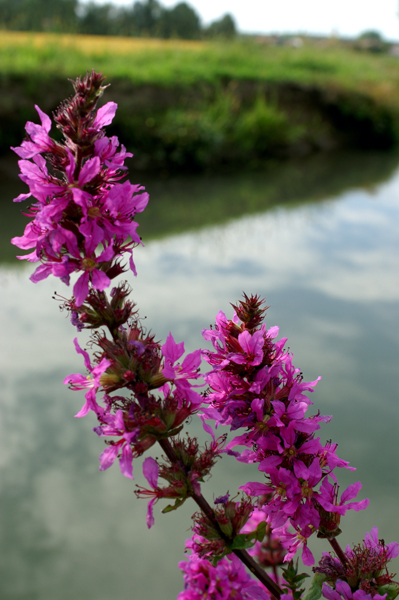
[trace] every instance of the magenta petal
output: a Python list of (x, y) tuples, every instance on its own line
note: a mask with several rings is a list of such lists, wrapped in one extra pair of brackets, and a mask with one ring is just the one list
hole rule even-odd
[(150, 500), (148, 504), (146, 520), (147, 526), (150, 529), (154, 524), (153, 510), (153, 506), (156, 500), (156, 498), (154, 498)]
[(348, 583), (344, 581), (340, 580), (337, 580), (336, 585), (336, 591), (347, 600), (351, 600), (352, 598), (352, 592), (350, 587)]
[(302, 560), (305, 566), (311, 566), (313, 565), (315, 561), (312, 553), (306, 545), (303, 548), (302, 556)]
[(72, 190), (73, 199), (75, 203), (84, 208), (86, 208), (88, 203), (87, 200), (92, 198), (92, 196), (86, 192), (78, 188), (74, 187), (72, 187), (71, 192)]
[(151, 457), (149, 457), (144, 460), (143, 465), (143, 473), (148, 482), (152, 488), (156, 489), (158, 479), (159, 469), (158, 465), (155, 459)]
[(65, 170), (69, 182), (74, 182), (74, 174), (76, 166), (75, 158), (70, 150), (67, 147), (68, 163), (65, 168)]
[(100, 243), (104, 238), (104, 230), (93, 220), (85, 223), (80, 226), (79, 230), (85, 237), (85, 245), (86, 253), (88, 256), (95, 252), (96, 249)]
[(89, 159), (84, 165), (80, 172), (79, 177), (79, 185), (82, 186), (86, 183), (93, 179), (99, 172), (101, 168), (100, 158), (96, 156), (96, 157)]
[(356, 590), (353, 594), (353, 599), (356, 600), (370, 600), (372, 599), (377, 600), (386, 599), (387, 595), (381, 596), (377, 594), (374, 596), (372, 596), (365, 591), (360, 589), (361, 590)]
[(165, 343), (161, 348), (164, 357), (172, 363), (176, 362), (184, 353), (184, 342), (176, 343), (170, 331)]
[(181, 366), (183, 371), (191, 371), (195, 370), (200, 366), (201, 362), (201, 350), (199, 349), (189, 354), (185, 357)]
[(81, 348), (78, 342), (78, 338), (74, 338), (73, 342), (77, 353), (82, 355), (84, 359), (85, 366), (90, 372), (91, 370), (91, 364), (89, 355), (86, 351)]
[[(225, 448), (225, 450), (229, 450), (239, 445), (247, 445), (247, 446), (251, 445), (251, 441), (246, 433), (239, 436), (237, 436), (230, 441)], [(207, 409), (203, 409), (206, 410), (206, 414), (212, 418), (216, 420), (220, 420), (220, 414), (215, 410), (217, 409)], [(209, 411), (213, 410), (216, 413), (215, 416), (212, 416), (211, 412)]]
[(126, 430), (125, 429), (123, 417), (123, 412), (120, 408), (116, 413), (114, 419), (114, 424), (116, 428), (122, 431)]
[(51, 121), (50, 117), (46, 114), (36, 105), (35, 104), (35, 108), (38, 113), (43, 127), (47, 134), (50, 131), (51, 127)]
[(51, 266), (45, 265), (40, 265), (31, 276), (30, 279), (32, 282), (36, 283), (46, 278), (50, 275), (52, 270)]
[(378, 539), (379, 541), (378, 533), (378, 529), (375, 525), (371, 530), (370, 533), (366, 532), (364, 540), (368, 546), (374, 546), (378, 545)]
[(73, 293), (75, 297), (76, 306), (81, 306), (85, 300), (88, 295), (89, 289), (89, 272), (84, 272), (79, 278), (75, 284), (73, 289)]
[(134, 275), (135, 276), (137, 276), (137, 271), (133, 260), (133, 256), (131, 253), (129, 263), (130, 268)]
[[(364, 499), (364, 500), (357, 502), (353, 502), (349, 503), (342, 507), (343, 508), (348, 510), (349, 509), (355, 510), (357, 512), (361, 510), (363, 510), (367, 508), (369, 504), (369, 499)], [(341, 513), (344, 514), (346, 513)]]
[(162, 372), (163, 376), (167, 379), (172, 380), (174, 380), (176, 376), (176, 374), (174, 370), (170, 365), (166, 365), (163, 369)]
[(256, 414), (258, 420), (262, 422), (263, 417), (263, 413), (264, 399), (255, 398), (251, 403), (251, 408)]
[(93, 125), (95, 128), (99, 129), (110, 124), (115, 116), (116, 110), (118, 105), (114, 102), (109, 102), (105, 104), (105, 105), (98, 109)]
[(119, 450), (119, 445), (115, 445), (111, 446), (108, 446), (101, 454), (99, 458), (100, 464), (99, 471), (103, 471), (111, 467), (115, 460), (118, 454)]
[(271, 469), (275, 468), (280, 465), (283, 460), (283, 458), (279, 456), (269, 456), (260, 462), (258, 469), (258, 470), (263, 471), (267, 473)]
[(133, 466), (132, 462), (133, 458), (132, 450), (129, 444), (126, 443), (123, 448), (121, 456), (119, 463), (121, 472), (126, 478), (134, 479), (133, 474)]
[(106, 262), (111, 261), (115, 254), (114, 249), (112, 244), (111, 244), (100, 254), (97, 260), (97, 262)]
[(342, 600), (341, 595), (325, 583), (323, 583), (322, 592), (323, 597), (327, 599), (328, 600)]
[(37, 255), (36, 250), (34, 250), (34, 251), (28, 254), (24, 255), (17, 255), (16, 258), (20, 260), (26, 260), (29, 262), (37, 262), (40, 260)]
[(272, 326), (267, 332), (267, 337), (271, 339), (273, 339), (277, 337), (279, 332), (279, 326)]
[(103, 272), (97, 269), (95, 269), (92, 273), (92, 287), (101, 291), (105, 290), (110, 284), (110, 280), (108, 276)]
[(134, 197), (135, 203), (135, 211), (138, 212), (143, 212), (147, 205), (149, 200), (149, 194), (146, 192), (141, 194)]
[(397, 542), (391, 542), (387, 544), (387, 547), (388, 551), (387, 558), (390, 560), (397, 557), (399, 554), (399, 543)]
[(17, 197), (13, 199), (13, 202), (20, 202), (25, 200), (31, 196), (31, 193), (22, 193), (17, 196)]
[(252, 496), (259, 496), (270, 493), (270, 487), (265, 484), (257, 482), (248, 482), (248, 483), (244, 485), (239, 487), (238, 489), (243, 490), (247, 495)]
[(343, 504), (349, 500), (355, 498), (358, 494), (362, 486), (361, 482), (360, 481), (351, 485), (342, 493), (341, 498), (341, 504)]
[(90, 411), (92, 408), (92, 404), (90, 400), (88, 398), (85, 403), (79, 412), (74, 415), (74, 417), (79, 418), (86, 416)]
[(205, 422), (205, 415), (201, 414), (199, 416), (202, 422), (204, 431), (210, 434), (213, 439), (214, 441), (215, 439), (215, 434), (211, 426)]

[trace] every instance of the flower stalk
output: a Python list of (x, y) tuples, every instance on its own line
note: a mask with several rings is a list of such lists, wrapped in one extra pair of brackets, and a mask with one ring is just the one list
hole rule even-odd
[[(260, 567), (250, 555), (244, 550), (237, 549), (232, 551), (260, 582), (269, 590), (273, 597), (280, 599), (282, 592), (278, 585), (268, 576), (264, 569)], [(224, 534), (220, 527), (218, 522), (215, 517), (213, 510), (202, 494), (193, 494), (192, 497), (203, 513), (212, 524), (217, 531), (221, 539), (226, 543), (230, 542), (229, 538)], [(167, 456), (171, 462), (175, 462), (177, 458), (169, 441), (167, 440), (160, 440), (159, 443)]]
[[(29, 186), (29, 193), (18, 195), (16, 202), (35, 199), (28, 214), (31, 218), (23, 235), (12, 240), (17, 247), (33, 251), (19, 258), (40, 264), (30, 279), (35, 283), (53, 274), (68, 286), (72, 276), (77, 275), (72, 298), (61, 300), (79, 334), (84, 328), (91, 331), (92, 356), (74, 340), (75, 349), (82, 356), (89, 375), (71, 374), (63, 381), (74, 390), (85, 390), (85, 402), (76, 418), (93, 412), (99, 422), (93, 431), (105, 440), (105, 448), (100, 456), (100, 470), (107, 470), (118, 460), (122, 475), (133, 480), (133, 463), (158, 442), (166, 457), (162, 462), (147, 455), (142, 468), (150, 488), (138, 488), (135, 495), (148, 498), (147, 527), (154, 525), (153, 506), (160, 498), (175, 500), (162, 511), (177, 510), (188, 498), (192, 498), (201, 511), (194, 515), (193, 535), (186, 545), (191, 552), (188, 560), (180, 564), (187, 587), (177, 600), (196, 600), (204, 596), (217, 600), (233, 597), (239, 600), (299, 600), (303, 577), (292, 565), (294, 556), (301, 550), (304, 565), (314, 565), (314, 558), (308, 544), (312, 534), (328, 540), (338, 558), (324, 556), (315, 569), (312, 600), (323, 596), (329, 600), (392, 600), (399, 594), (399, 586), (385, 568), (389, 560), (399, 554), (399, 544), (378, 541), (376, 527), (366, 536), (364, 545), (343, 551), (335, 538), (341, 533), (340, 520), (348, 510), (364, 510), (369, 500), (354, 501), (362, 486), (358, 481), (339, 494), (335, 469), (355, 470), (336, 454), (337, 446), (330, 441), (323, 445), (317, 435), (321, 423), (328, 423), (332, 417), (308, 413), (312, 403), (309, 398), (320, 378), (306, 383), (285, 347), (286, 338), (277, 341), (278, 327), (265, 328), (266, 301), (257, 295), (246, 295), (234, 305), (232, 320), (219, 311), (214, 327), (203, 331), (204, 340), (212, 344), (213, 350), (197, 350), (185, 356), (184, 342), (177, 343), (170, 332), (164, 345), (144, 328), (127, 282), (116, 283), (107, 296), (112, 281), (129, 268), (136, 274), (132, 250), (142, 242), (135, 217), (146, 208), (148, 196), (143, 187), (126, 181), (124, 161), (130, 155), (116, 137), (106, 138), (104, 127), (111, 123), (117, 107), (113, 101), (96, 108), (105, 88), (103, 75), (93, 72), (74, 82), (74, 95), (60, 106), (53, 117), (64, 138), (61, 143), (50, 138), (51, 120), (36, 106), (42, 125), (26, 124), (27, 139), (14, 151), (18, 154), (22, 180)], [(239, 501), (229, 500), (229, 493), (216, 499), (213, 509), (201, 493), (201, 484), (224, 453), (243, 463), (256, 463), (263, 481), (249, 481), (239, 488), (246, 495)], [(182, 427), (196, 414), (213, 440), (201, 449), (196, 438), (181, 437)], [(240, 433), (226, 445), (227, 434), (216, 439), (209, 420)], [(199, 372), (202, 358), (210, 365), (204, 376)], [(280, 586), (278, 568), (288, 561)], [(261, 582), (250, 579), (242, 564)], [(204, 378), (207, 386), (205, 392), (200, 381)], [(168, 483), (160, 487), (159, 477)]]

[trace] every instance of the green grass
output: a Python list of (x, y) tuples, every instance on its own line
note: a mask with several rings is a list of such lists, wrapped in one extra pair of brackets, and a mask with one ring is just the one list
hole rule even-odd
[(326, 43), (322, 48), (312, 45), (299, 48), (266, 46), (251, 40), (231, 42), (192, 42), (87, 36), (40, 34), (17, 32), (2, 32), (0, 44), (0, 74), (43, 74), (72, 77), (94, 68), (107, 74), (108, 79), (125, 78), (137, 85), (152, 83), (168, 86), (178, 84), (190, 86), (199, 81), (214, 84), (222, 80), (283, 81), (295, 81), (303, 84), (336, 85), (371, 93), (389, 103), (398, 104), (399, 76), (399, 60), (388, 55), (364, 53)]
[(399, 60), (388, 55), (364, 53), (327, 41), (322, 46), (309, 43), (301, 48), (262, 45), (254, 40), (240, 40), (233, 42), (212, 42), (45, 34), (3, 31), (0, 40), (0, 151), (19, 143), (25, 120), (37, 119), (32, 107), (36, 103), (48, 114), (72, 91), (67, 81), (92, 69), (103, 72), (112, 86), (104, 99), (117, 101), (119, 109), (110, 133), (117, 135), (137, 156), (142, 169), (205, 170), (246, 162), (258, 166), (267, 157), (301, 155), (343, 144), (364, 147), (387, 147), (399, 141)]

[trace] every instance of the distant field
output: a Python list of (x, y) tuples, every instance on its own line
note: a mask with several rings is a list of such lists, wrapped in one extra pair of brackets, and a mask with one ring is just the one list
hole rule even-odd
[(189, 85), (196, 81), (214, 83), (222, 78), (268, 81), (297, 81), (302, 83), (323, 85), (334, 84), (361, 91), (389, 104), (399, 104), (399, 59), (387, 55), (364, 53), (338, 47), (335, 42), (326, 40), (322, 46), (315, 45), (298, 48), (267, 46), (251, 41), (241, 41), (225, 43), (194, 41), (51, 34), (2, 31), (0, 37), (0, 74), (44, 73), (76, 77), (91, 68), (103, 71), (109, 78), (127, 78), (135, 84), (154, 83), (168, 85), (179, 83)]
[(119, 107), (113, 130), (139, 157), (140, 168), (191, 169), (212, 169), (220, 165), (250, 163), (257, 164), (268, 156), (282, 157), (307, 154), (336, 147), (390, 147), (399, 141), (399, 59), (385, 54), (370, 54), (343, 47), (335, 40), (307, 43), (302, 47), (268, 46), (255, 40), (239, 40), (232, 42), (212, 42), (50, 34), (1, 31), (0, 37), (0, 152), (19, 142), (26, 119), (37, 119), (32, 106), (36, 103), (49, 113), (72, 91), (67, 79), (73, 79), (91, 69), (103, 72), (112, 86), (105, 99), (117, 101)]

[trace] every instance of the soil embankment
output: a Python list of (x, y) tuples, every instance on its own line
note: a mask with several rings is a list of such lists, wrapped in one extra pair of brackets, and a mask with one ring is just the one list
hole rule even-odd
[[(390, 148), (397, 143), (399, 136), (398, 116), (397, 112), (364, 93), (345, 89), (333, 85), (321, 86), (290, 81), (272, 82), (225, 79), (216, 84), (198, 82), (191, 86), (144, 84), (135, 84), (126, 78), (112, 78), (112, 86), (104, 95), (104, 101), (112, 100), (118, 102), (118, 110), (113, 125), (108, 128), (108, 135), (117, 135), (127, 148), (135, 154), (135, 167), (144, 170), (212, 170), (245, 164), (256, 166), (269, 157), (281, 158), (306, 155), (338, 148)], [(33, 107), (35, 103), (47, 113), (51, 113), (63, 99), (71, 94), (71, 85), (64, 77), (32, 76), (7, 74), (0, 77), (0, 152), (4, 152), (12, 145), (19, 145), (24, 136), (24, 125), (27, 120), (38, 121), (38, 117)]]

